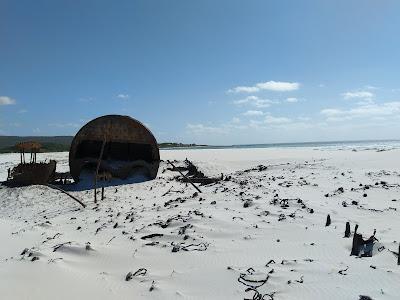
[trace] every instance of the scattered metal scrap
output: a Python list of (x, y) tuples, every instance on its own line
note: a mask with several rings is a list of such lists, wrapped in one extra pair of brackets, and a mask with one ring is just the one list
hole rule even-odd
[[(223, 179), (223, 175), (222, 174), (220, 178), (206, 176), (204, 173), (198, 170), (197, 166), (187, 159), (183, 162), (185, 162), (186, 166), (182, 167), (183, 166), (175, 166), (171, 161), (167, 160), (167, 162), (173, 167), (167, 170), (179, 172), (182, 176), (181, 181), (190, 183), (197, 191), (201, 193), (201, 190), (193, 183), (198, 183), (201, 185), (206, 185), (218, 182)], [(183, 171), (187, 171), (186, 175), (185, 173), (184, 175)]]
[(200, 193), (202, 193), (200, 189), (194, 184), (192, 180), (188, 178), (185, 174), (182, 173), (180, 168), (176, 168), (173, 163), (168, 160), (166, 161), (173, 167), (172, 171), (178, 171), (183, 177), (183, 178), (187, 179), (187, 183), (188, 182)]
[(128, 273), (125, 278), (125, 281), (129, 281), (133, 278), (137, 276), (145, 276), (147, 273), (147, 269), (145, 268), (141, 268), (136, 271), (137, 272), (131, 273), (133, 272), (128, 272)]
[(372, 257), (372, 252), (374, 243), (377, 239), (375, 238), (376, 230), (375, 228), (373, 235), (366, 240), (364, 240), (361, 234), (357, 233), (358, 225), (355, 226), (355, 227), (352, 246), (351, 255), (359, 256), (361, 254), (362, 257)]

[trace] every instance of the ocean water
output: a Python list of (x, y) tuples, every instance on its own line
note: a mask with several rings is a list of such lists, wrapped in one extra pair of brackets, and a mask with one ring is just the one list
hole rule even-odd
[(309, 148), (323, 150), (374, 150), (379, 151), (395, 149), (400, 148), (400, 140), (363, 140), (359, 141), (338, 141), (316, 142), (283, 143), (255, 144), (234, 145), (218, 146), (200, 146), (192, 147), (170, 148), (164, 148), (161, 150), (198, 149), (214, 149), (257, 148)]

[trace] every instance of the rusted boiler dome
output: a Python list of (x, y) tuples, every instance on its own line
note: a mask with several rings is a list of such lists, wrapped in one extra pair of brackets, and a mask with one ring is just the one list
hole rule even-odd
[(70, 173), (76, 182), (80, 180), (82, 173), (94, 175), (103, 148), (102, 158), (100, 163), (99, 174), (105, 174), (112, 178), (125, 179), (138, 174), (146, 176), (146, 179), (150, 180), (155, 178), (157, 174), (160, 160), (158, 144), (152, 133), (140, 122), (128, 116), (114, 115), (107, 115), (92, 120), (81, 128), (73, 139), (70, 149), (69, 156)]

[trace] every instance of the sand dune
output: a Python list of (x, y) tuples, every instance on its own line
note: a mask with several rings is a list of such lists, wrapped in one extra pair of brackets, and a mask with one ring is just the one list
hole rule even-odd
[[(397, 258), (391, 251), (398, 252), (400, 225), (399, 211), (400, 207), (400, 150), (383, 151), (319, 150), (309, 148), (289, 149), (247, 149), (177, 150), (161, 151), (162, 159), (177, 160), (177, 165), (182, 165), (185, 158), (192, 160), (206, 175), (230, 177), (225, 181), (200, 187), (203, 193), (197, 195), (191, 186), (173, 179), (178, 174), (165, 170), (168, 166), (162, 162), (158, 179), (148, 182), (106, 188), (106, 199), (94, 205), (92, 191), (71, 191), (73, 195), (83, 200), (87, 207), (83, 208), (66, 196), (43, 186), (13, 188), (0, 187), (0, 287), (1, 299), (246, 299), (359, 299), (361, 294), (376, 299), (399, 299), (400, 268), (397, 264)], [(373, 257), (350, 257), (352, 238), (343, 238), (347, 220), (353, 229), (356, 223), (365, 239), (376, 229)], [(0, 154), (0, 180), (4, 180), (9, 166), (18, 162), (18, 154)], [(59, 161), (59, 171), (68, 170), (67, 152), (45, 155)], [(326, 228), (325, 221), (328, 213), (333, 223)], [(132, 277), (126, 281), (129, 271)]]

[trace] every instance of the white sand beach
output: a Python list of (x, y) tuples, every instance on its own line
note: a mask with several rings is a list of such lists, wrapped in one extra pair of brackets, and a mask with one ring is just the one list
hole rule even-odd
[[(83, 208), (66, 195), (45, 186), (32, 186), (17, 188), (0, 187), (0, 299), (249, 299), (359, 299), (361, 295), (376, 299), (400, 299), (400, 270), (396, 254), (400, 240), (400, 149), (381, 151), (374, 149), (356, 151), (346, 150), (325, 150), (309, 148), (268, 149), (161, 150), (162, 161), (157, 179), (147, 182), (106, 188), (105, 199), (94, 204), (92, 191), (71, 191), (88, 206)], [(227, 180), (201, 187), (201, 195), (192, 186), (174, 179), (179, 173), (168, 171), (165, 159), (176, 160), (176, 165), (182, 165), (185, 157), (192, 161), (208, 176), (224, 176)], [(345, 223), (350, 221), (352, 233), (357, 223), (364, 240), (376, 232), (372, 258), (351, 256), (352, 237), (344, 239)], [(0, 181), (6, 180), (7, 169), (18, 162), (19, 154), (1, 154), (0, 159)], [(52, 158), (58, 160), (58, 171), (68, 171), (68, 153), (39, 154), (38, 159)], [(332, 222), (330, 226), (325, 226), (328, 213)]]

